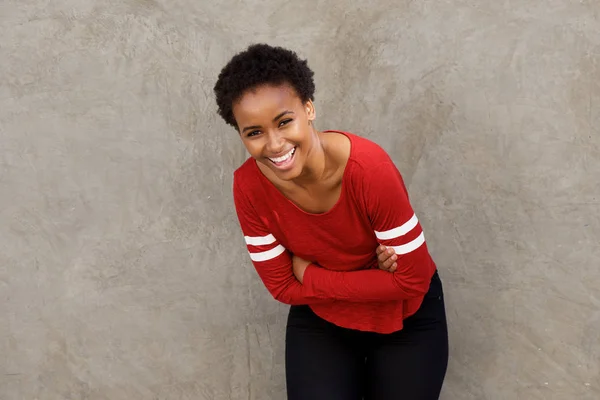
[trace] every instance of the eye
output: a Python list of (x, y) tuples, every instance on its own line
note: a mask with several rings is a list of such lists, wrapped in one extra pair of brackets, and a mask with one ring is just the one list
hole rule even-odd
[(285, 119), (281, 121), (279, 125), (280, 127), (288, 124), (293, 120), (291, 119)]

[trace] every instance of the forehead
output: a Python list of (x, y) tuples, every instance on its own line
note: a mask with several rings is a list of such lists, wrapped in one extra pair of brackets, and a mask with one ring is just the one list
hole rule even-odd
[(236, 119), (258, 117), (262, 115), (272, 118), (274, 113), (278, 113), (282, 108), (290, 109), (301, 105), (301, 101), (296, 92), (290, 85), (286, 84), (280, 85), (265, 85), (254, 88), (244, 93), (240, 99), (233, 104), (233, 112)]

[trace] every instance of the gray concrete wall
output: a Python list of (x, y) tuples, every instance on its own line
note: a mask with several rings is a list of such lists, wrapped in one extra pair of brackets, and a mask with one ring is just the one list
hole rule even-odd
[(0, 392), (1, 400), (109, 399), (284, 399), (283, 338), (286, 308), (270, 298), (250, 265), (236, 221), (231, 195), (232, 171), (247, 157), (236, 133), (216, 118), (212, 87), (218, 71), (233, 53), (260, 40), (291, 47), (309, 60), (316, 73), (318, 128), (346, 129), (377, 141), (390, 152), (404, 175), (445, 283), (450, 327), (451, 359), (443, 399), (599, 399), (600, 391), (600, 4), (597, 0), (448, 1), (319, 1), (63, 0), (57, 1), (3, 0), (0, 4)]

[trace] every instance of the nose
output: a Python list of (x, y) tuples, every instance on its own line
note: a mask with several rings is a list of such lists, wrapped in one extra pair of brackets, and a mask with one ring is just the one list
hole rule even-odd
[(267, 149), (270, 153), (277, 154), (283, 151), (284, 149), (284, 141), (280, 134), (275, 130), (276, 131), (270, 131), (268, 134), (267, 145)]

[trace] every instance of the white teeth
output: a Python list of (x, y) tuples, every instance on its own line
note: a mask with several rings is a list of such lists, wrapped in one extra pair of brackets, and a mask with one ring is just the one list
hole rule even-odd
[(289, 159), (293, 155), (295, 151), (295, 147), (288, 152), (288, 153), (281, 157), (275, 158), (268, 158), (275, 163), (280, 163)]

